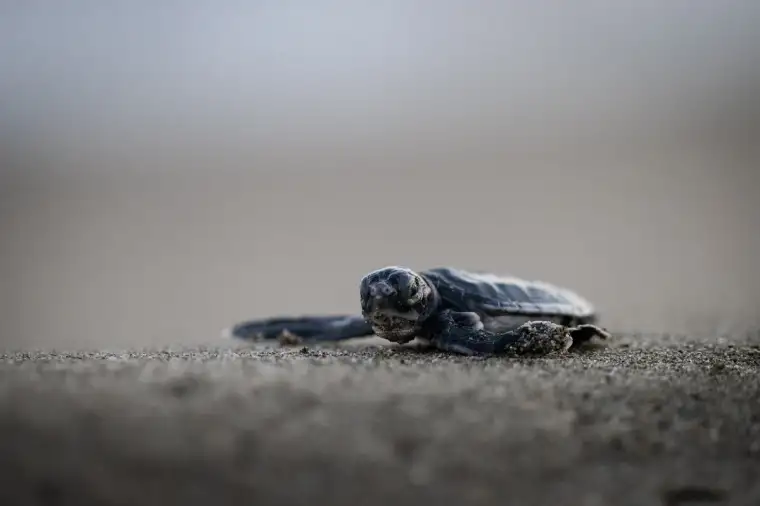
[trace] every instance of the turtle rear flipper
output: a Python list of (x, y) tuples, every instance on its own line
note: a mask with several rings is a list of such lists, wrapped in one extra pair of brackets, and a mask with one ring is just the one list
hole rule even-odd
[(569, 333), (573, 340), (571, 348), (576, 348), (591, 341), (595, 336), (603, 340), (607, 340), (611, 338), (611, 334), (609, 332), (602, 328), (592, 324), (583, 324), (569, 328)]

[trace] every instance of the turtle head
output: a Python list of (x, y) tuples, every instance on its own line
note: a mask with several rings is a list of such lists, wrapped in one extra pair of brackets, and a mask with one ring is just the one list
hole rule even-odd
[(422, 276), (407, 268), (393, 266), (376, 270), (363, 277), (360, 284), (360, 291), (362, 314), (378, 336), (394, 342), (404, 343), (412, 340), (421, 329), (424, 322), (435, 310), (437, 305), (437, 292)]

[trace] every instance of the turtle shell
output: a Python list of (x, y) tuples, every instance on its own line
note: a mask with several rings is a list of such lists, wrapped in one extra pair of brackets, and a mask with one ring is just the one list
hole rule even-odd
[(531, 281), (512, 276), (502, 276), (486, 273), (474, 272), (450, 268), (435, 268), (420, 272), (437, 289), (441, 299), (441, 309), (452, 309), (458, 311), (469, 311), (490, 317), (512, 315), (540, 319), (544, 318), (575, 323), (594, 323), (597, 318), (594, 306), (587, 300), (571, 290), (540, 281)]

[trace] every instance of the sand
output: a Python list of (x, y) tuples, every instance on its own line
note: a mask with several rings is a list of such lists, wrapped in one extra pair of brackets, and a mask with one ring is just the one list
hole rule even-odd
[(725, 504), (760, 505), (760, 336), (748, 335), (726, 339), (626, 335), (605, 346), (560, 357), (523, 359), (466, 357), (379, 345), (374, 339), (330, 347), (255, 346), (225, 341), (214, 347), (116, 352), (23, 352), (0, 355), (0, 457), (4, 485), (0, 489), (0, 504), (99, 504), (116, 505), (263, 504), (388, 505), (447, 504), (590, 505)]

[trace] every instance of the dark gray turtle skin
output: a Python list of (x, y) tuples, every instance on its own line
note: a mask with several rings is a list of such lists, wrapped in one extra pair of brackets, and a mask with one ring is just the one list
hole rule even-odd
[(242, 322), (225, 331), (225, 335), (246, 340), (262, 340), (279, 339), (286, 342), (328, 342), (375, 335), (396, 343), (406, 343), (415, 339), (435, 348), (462, 354), (482, 354), (547, 355), (566, 351), (596, 337), (607, 340), (609, 333), (597, 326), (598, 316), (592, 304), (572, 291), (542, 282), (448, 268), (436, 268), (417, 272), (404, 267), (390, 266), (367, 273), (359, 283), (361, 315), (336, 315), (281, 317)]

